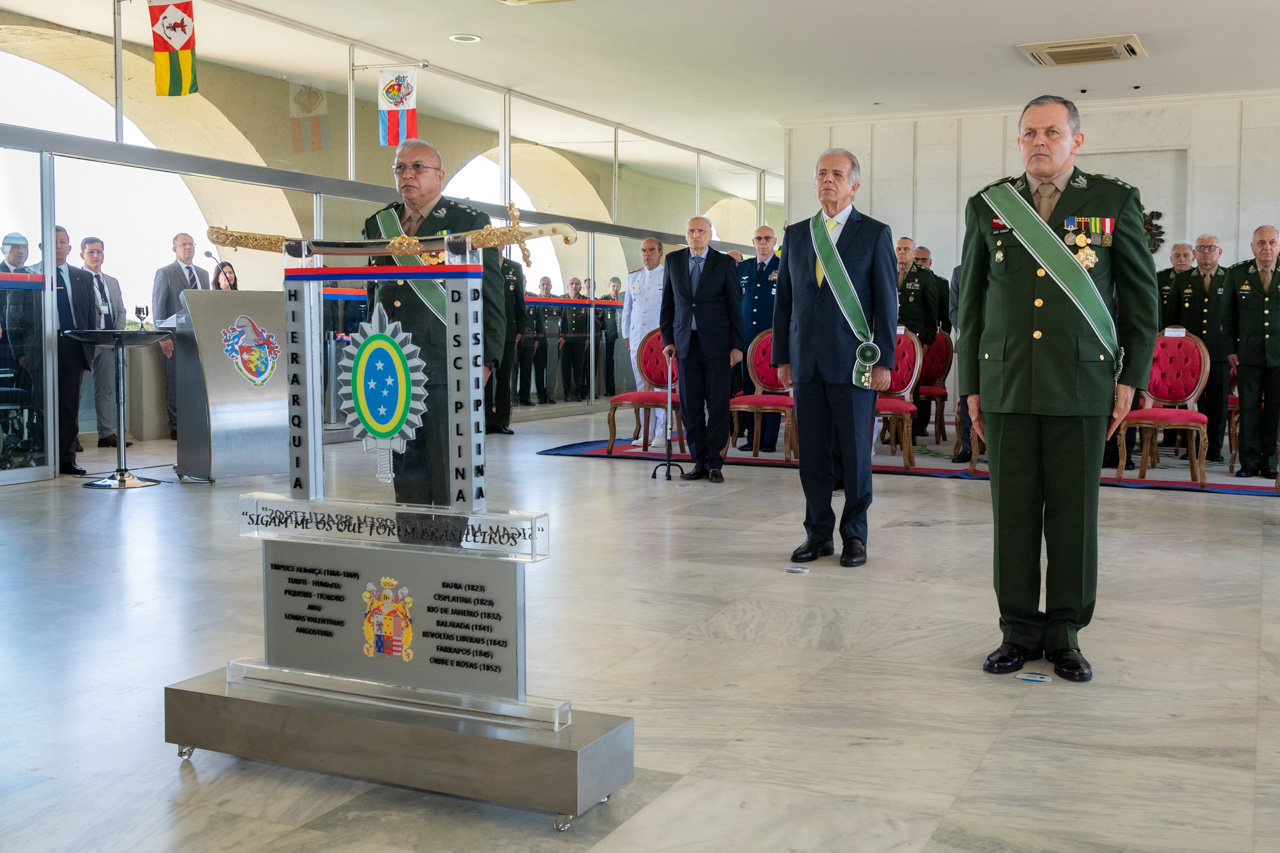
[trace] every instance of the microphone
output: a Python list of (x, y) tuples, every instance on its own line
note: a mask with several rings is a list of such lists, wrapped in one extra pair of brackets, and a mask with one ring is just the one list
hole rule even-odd
[(216, 260), (216, 258), (211, 251), (207, 250), (204, 252), (204, 256), (212, 260)]

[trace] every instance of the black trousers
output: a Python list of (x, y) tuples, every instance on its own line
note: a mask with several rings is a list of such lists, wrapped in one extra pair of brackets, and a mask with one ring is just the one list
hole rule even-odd
[(604, 393), (610, 397), (616, 395), (616, 370), (614, 354), (617, 340), (617, 336), (605, 335), (603, 347), (604, 375)]
[[(844, 480), (845, 502), (838, 526), (841, 540), (856, 538), (867, 544), (867, 511), (872, 500), (871, 443), (876, 393), (855, 387), (852, 382), (826, 383), (816, 373), (812, 380), (794, 384), (799, 446), (799, 473), (806, 501), (805, 530), (809, 537), (824, 541), (833, 539), (836, 519), (832, 506), (833, 479), (839, 475)], [(833, 449), (839, 457), (839, 474), (834, 470)]]
[(511, 418), (511, 382), (515, 359), (515, 332), (508, 332), (501, 360), (497, 369), (490, 377), (490, 381), (486, 386), (486, 427), (500, 426), (505, 427), (509, 426)]
[(59, 335), (58, 339), (57, 386), (58, 412), (59, 416), (58, 457), (60, 464), (74, 465), (76, 458), (73, 448), (77, 439), (80, 395), (83, 373), (88, 367), (81, 342)]
[[(422, 426), (417, 429), (415, 437), (407, 442), (403, 453), (393, 453), (393, 483), (396, 502), (440, 506), (450, 506), (452, 502), (449, 488), (448, 405), (428, 406), (422, 418)], [(449, 386), (445, 383), (432, 383), (427, 386), (427, 400), (448, 400)]]
[[(1209, 363), (1207, 382), (1197, 402), (1198, 410), (1208, 418), (1206, 446), (1207, 455), (1211, 457), (1221, 456), (1222, 452), (1228, 409), (1230, 364), (1225, 361)], [(1189, 447), (1194, 447), (1194, 442), (1188, 442)]]
[[(526, 404), (530, 403), (531, 377), (536, 383), (538, 401), (545, 402), (546, 395), (546, 356), (545, 345), (540, 342), (535, 353), (535, 343), (530, 339), (523, 339), (517, 348), (518, 380), (518, 398), (520, 402)], [(531, 340), (526, 346), (525, 340)]]
[(177, 428), (177, 384), (176, 367), (177, 351), (175, 346), (172, 356), (167, 358), (161, 353), (162, 362), (165, 384), (166, 409), (168, 420), (168, 425), (170, 432)]
[(729, 395), (731, 371), (727, 352), (723, 357), (707, 358), (699, 345), (697, 331), (692, 331), (687, 356), (679, 361), (679, 386), (681, 414), (691, 457), (695, 465), (710, 469), (720, 469), (723, 464), (722, 451), (728, 441), (729, 423)]
[(580, 400), (585, 398), (585, 384), (586, 340), (582, 337), (566, 337), (560, 352), (561, 370), (564, 400), (568, 402), (575, 398)]
[(1280, 367), (1262, 367), (1240, 364), (1237, 369), (1237, 387), (1240, 405), (1240, 463), (1242, 468), (1261, 469), (1273, 469), (1277, 467), (1277, 431), (1280, 420)]

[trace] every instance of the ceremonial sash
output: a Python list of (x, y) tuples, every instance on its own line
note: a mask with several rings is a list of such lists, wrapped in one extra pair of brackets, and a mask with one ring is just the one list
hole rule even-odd
[[(412, 280), (411, 284), (435, 316), (445, 323), (447, 299), (445, 292), (439, 281), (431, 280)], [(389, 240), (401, 236), (405, 236), (399, 220), (394, 210), (388, 208), (378, 212), (375, 217), (383, 238)], [(421, 257), (414, 255), (392, 256), (397, 265), (410, 266), (420, 266), (424, 263)]]
[(810, 220), (810, 230), (814, 248), (826, 282), (830, 287), (843, 314), (850, 327), (861, 343), (856, 352), (857, 363), (853, 375), (853, 383), (865, 389), (870, 389), (871, 368), (879, 361), (880, 351), (872, 339), (872, 333), (860, 300), (829, 232), (825, 226), (825, 215), (821, 211)]
[(1115, 370), (1117, 379), (1123, 366), (1123, 348), (1119, 347), (1111, 314), (1085, 268), (1024, 198), (1007, 182), (1001, 182), (985, 189), (981, 195), (1083, 315), (1099, 340), (1115, 360)]

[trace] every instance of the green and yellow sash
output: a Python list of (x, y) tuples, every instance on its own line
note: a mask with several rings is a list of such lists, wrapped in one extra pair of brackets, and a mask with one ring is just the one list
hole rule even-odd
[[(447, 313), (447, 297), (443, 287), (439, 281), (426, 279), (410, 280), (410, 283), (436, 317), (444, 323)], [(388, 208), (378, 212), (375, 217), (383, 238), (388, 240), (405, 235), (398, 217), (393, 209)], [(397, 265), (408, 266), (424, 266), (422, 258), (415, 255), (392, 256)]]
[(879, 361), (880, 351), (874, 341), (867, 318), (859, 298), (825, 223), (826, 216), (820, 211), (810, 220), (810, 231), (817, 258), (826, 281), (830, 286), (845, 318), (860, 343), (856, 353), (857, 363), (854, 369), (852, 382), (862, 388), (870, 390), (871, 368)]

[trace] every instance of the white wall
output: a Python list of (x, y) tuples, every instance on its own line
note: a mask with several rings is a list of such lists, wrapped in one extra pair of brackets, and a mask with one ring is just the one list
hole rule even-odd
[[(1280, 170), (1275, 165), (1280, 146), (1280, 92), (1257, 95), (1228, 95), (1195, 99), (1164, 99), (1153, 103), (1119, 102), (1081, 105), (1085, 141), (1080, 167), (1110, 173), (1139, 187), (1147, 210), (1162, 210), (1165, 242), (1156, 258), (1157, 268), (1167, 267), (1170, 244), (1208, 231), (1218, 235), (1224, 247), (1224, 263), (1251, 257), (1248, 245), (1254, 226), (1280, 222)], [(838, 119), (788, 128), (787, 216), (790, 223), (812, 215), (817, 208), (811, 177), (818, 153), (830, 146), (847, 147), (861, 159), (862, 185), (855, 202), (861, 211), (889, 223), (895, 236), (910, 236), (933, 249), (936, 270), (945, 276), (957, 262), (963, 235), (963, 210), (968, 197), (993, 180), (1022, 171), (1014, 141), (1019, 109), (859, 121)]]

